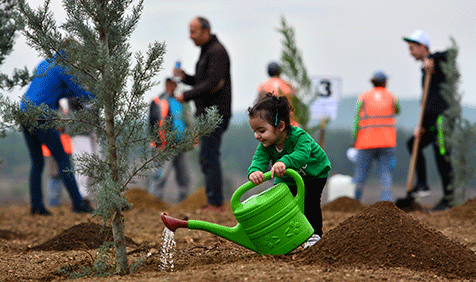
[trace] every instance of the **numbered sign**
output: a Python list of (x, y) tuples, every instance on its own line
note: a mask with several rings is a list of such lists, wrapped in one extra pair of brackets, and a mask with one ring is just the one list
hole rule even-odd
[(337, 110), (338, 104), (341, 94), (341, 80), (339, 77), (323, 76), (312, 76), (311, 79), (311, 88), (314, 93), (319, 93), (318, 98), (311, 106), (311, 119), (321, 119), (326, 118), (337, 119)]

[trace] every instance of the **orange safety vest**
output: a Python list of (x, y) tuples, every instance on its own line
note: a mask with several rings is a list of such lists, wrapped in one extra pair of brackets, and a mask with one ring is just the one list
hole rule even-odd
[[(276, 96), (286, 96), (288, 99), (291, 104), (292, 102), (291, 96), (295, 94), (296, 90), (289, 85), (289, 84), (277, 77), (271, 77), (258, 86), (258, 91), (260, 94), (271, 93)], [(299, 126), (298, 122), (294, 119), (292, 114), (290, 119), (290, 123), (292, 126), (299, 127)]]
[(381, 148), (396, 147), (396, 138), (395, 117), (394, 119), (396, 105), (395, 104), (394, 95), (384, 87), (376, 87), (366, 91), (358, 98), (361, 103), (359, 114), (358, 131), (355, 144), (355, 149), (366, 149)]
[[(73, 150), (73, 145), (71, 137), (68, 134), (62, 133), (61, 132), (60, 137), (63, 147), (64, 151), (68, 154), (72, 154)], [(42, 144), (42, 150), (43, 156), (47, 157), (51, 156), (51, 153), (47, 146), (44, 144)]]
[[(160, 99), (160, 98), (156, 96), (152, 99), (154, 99), (155, 104), (159, 106), (160, 110), (160, 119), (158, 122), (158, 128), (159, 126), (158, 134), (161, 141), (160, 148), (164, 148), (166, 144), (165, 133), (164, 131), (160, 129), (164, 124), (169, 112), (169, 106), (168, 102), (164, 99)], [(156, 143), (152, 141), (151, 143), (151, 147), (157, 147)]]

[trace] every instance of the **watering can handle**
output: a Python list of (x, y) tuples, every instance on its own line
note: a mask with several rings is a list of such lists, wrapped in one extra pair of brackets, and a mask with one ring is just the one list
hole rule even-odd
[[(286, 169), (285, 174), (292, 177), (295, 181), (297, 186), (297, 193), (295, 198), (297, 201), (298, 206), (301, 212), (304, 213), (304, 193), (305, 191), (304, 182), (302, 178), (295, 170), (291, 169)], [(241, 205), (241, 197), (248, 191), (257, 186), (253, 182), (249, 181), (238, 188), (234, 193), (230, 201), (231, 206), (233, 207)], [(264, 175), (264, 181), (271, 180), (271, 172), (265, 172)]]

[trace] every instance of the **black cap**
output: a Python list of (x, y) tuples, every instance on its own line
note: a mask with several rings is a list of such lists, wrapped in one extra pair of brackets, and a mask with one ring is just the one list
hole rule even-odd
[(268, 64), (268, 72), (269, 76), (276, 76), (280, 74), (281, 72), (281, 70), (279, 64), (276, 62), (272, 62)]

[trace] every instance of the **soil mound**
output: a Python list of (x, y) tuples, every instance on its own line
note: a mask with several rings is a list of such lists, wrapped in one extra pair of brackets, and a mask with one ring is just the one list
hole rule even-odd
[(366, 268), (389, 268), (401, 267), (414, 270), (432, 272), (448, 278), (457, 278), (476, 279), (476, 255), (469, 249), (450, 240), (442, 234), (417, 221), (390, 202), (377, 202), (364, 210), (360, 213), (350, 217), (331, 230), (315, 245), (299, 254), (296, 258), (301, 264), (320, 264), (330, 266), (337, 266), (351, 265)]
[(447, 214), (452, 217), (464, 220), (476, 220), (476, 198), (474, 198), (467, 201), (462, 205), (454, 207), (445, 212)]
[(16, 232), (11, 231), (7, 230), (1, 230), (0, 228), (0, 239), (9, 240), (25, 238), (24, 237), (23, 235)]
[(363, 210), (366, 206), (358, 201), (349, 197), (340, 197), (325, 205), (321, 207), (323, 211), (328, 211), (347, 212), (357, 212)]
[(205, 188), (202, 187), (197, 189), (181, 202), (174, 207), (176, 208), (185, 211), (194, 211), (199, 209), (203, 207), (207, 204), (207, 199), (206, 195)]
[[(74, 226), (64, 231), (57, 236), (37, 246), (31, 248), (32, 250), (53, 251), (87, 250), (99, 248), (105, 241), (109, 242), (113, 242), (112, 227), (105, 227), (104, 230), (102, 225), (95, 223), (89, 222), (87, 223), (82, 223)], [(131, 239), (126, 236), (126, 246), (139, 246)]]
[(169, 208), (169, 204), (166, 203), (157, 198), (150, 194), (142, 188), (132, 188), (125, 192), (125, 197), (127, 198), (129, 203), (133, 204), (133, 208), (142, 208), (156, 210), (164, 210)]

